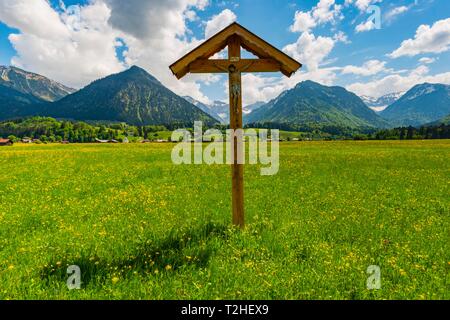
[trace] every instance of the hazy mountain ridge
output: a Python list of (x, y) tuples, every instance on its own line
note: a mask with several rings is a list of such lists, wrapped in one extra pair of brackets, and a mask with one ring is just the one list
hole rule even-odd
[(450, 125), (450, 114), (436, 121), (434, 121), (430, 123), (425, 124), (425, 126), (433, 126), (446, 125)]
[[(185, 99), (213, 117), (218, 120), (223, 124), (229, 124), (230, 119), (229, 114), (229, 104), (221, 101), (215, 101), (209, 105), (203, 103), (188, 96), (184, 96)], [(243, 115), (249, 114), (264, 105), (266, 103), (260, 101), (243, 107)]]
[(435, 122), (435, 123), (439, 125), (443, 124), (446, 125), (450, 125), (450, 114), (442, 118)]
[(210, 106), (203, 103), (189, 96), (183, 96), (183, 98), (197, 107), (204, 112), (208, 114), (218, 121), (221, 122), (223, 122), (223, 120), (219, 114), (218, 114), (213, 110), (212, 110)]

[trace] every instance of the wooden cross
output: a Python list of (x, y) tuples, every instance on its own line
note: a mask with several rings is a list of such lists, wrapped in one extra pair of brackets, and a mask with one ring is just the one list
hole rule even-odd
[[(230, 128), (235, 130), (243, 128), (242, 121), (242, 95), (241, 72), (280, 72), (289, 77), (299, 69), (302, 65), (298, 62), (249, 31), (237, 23), (233, 23), (175, 62), (169, 67), (175, 76), (180, 79), (188, 73), (229, 73)], [(237, 141), (235, 136), (234, 145), (234, 157), (232, 165), (232, 198), (233, 224), (244, 228), (244, 194), (243, 175), (244, 169), (243, 164), (238, 163)], [(224, 49), (228, 46), (228, 59), (209, 59), (215, 54)], [(241, 59), (241, 48), (253, 53), (259, 59)]]

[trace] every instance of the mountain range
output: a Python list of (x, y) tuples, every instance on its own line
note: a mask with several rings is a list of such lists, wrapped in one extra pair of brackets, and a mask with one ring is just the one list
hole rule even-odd
[(159, 81), (144, 70), (136, 66), (134, 66), (123, 72), (111, 75), (103, 79), (97, 80), (75, 93), (47, 106), (44, 112), (47, 116), (80, 120), (104, 120), (125, 122), (134, 125), (146, 125), (169, 124), (192, 125), (194, 121), (202, 121), (206, 124), (211, 125), (218, 122), (195, 106), (163, 86)]
[(418, 126), (438, 120), (450, 114), (450, 85), (423, 83), (415, 86), (405, 93), (403, 96), (380, 113), (382, 117), (390, 121), (393, 125), (400, 126)]
[[(17, 97), (13, 100), (0, 106), (0, 116), (4, 119), (29, 115), (37, 115), (76, 120), (91, 120), (120, 121), (135, 125), (154, 125), (158, 124), (181, 125), (191, 125), (196, 120), (202, 121), (209, 126), (218, 122), (207, 114), (174, 93), (161, 84), (158, 80), (139, 67), (134, 66), (126, 71), (97, 80), (82, 89), (53, 102), (49, 102), (42, 99), (32, 100), (27, 105), (27, 112), (23, 112), (23, 107), (16, 100), (23, 97)], [(47, 86), (49, 91), (59, 87), (43, 78), (40, 84), (43, 88)]]
[[(141, 68), (134, 66), (127, 70), (95, 81), (79, 91), (74, 90), (40, 75), (12, 67), (0, 67), (0, 120), (37, 115), (66, 119), (85, 120), (120, 121), (135, 125), (163, 124), (172, 126), (191, 125), (193, 121), (200, 120), (209, 125), (220, 123), (225, 124), (229, 123), (229, 105), (221, 101), (216, 101), (208, 105), (189, 97), (180, 97), (168, 89), (154, 77)], [(263, 126), (268, 124), (303, 130), (340, 127), (355, 129), (380, 128), (411, 125), (418, 126), (439, 121), (447, 121), (446, 116), (450, 115), (450, 86), (439, 84), (423, 84), (415, 86), (405, 93), (394, 93), (375, 99), (368, 97), (361, 98), (341, 87), (335, 86), (329, 87), (310, 81), (305, 81), (298, 84), (292, 89), (283, 92), (276, 98), (267, 103), (259, 102), (243, 107), (244, 123)], [(372, 109), (384, 107), (385, 103), (390, 105), (377, 114)]]
[(324, 86), (312, 81), (305, 81), (300, 83), (294, 88), (284, 92), (275, 99), (264, 105), (255, 111), (244, 117), (245, 123), (264, 123), (273, 122), (303, 128), (314, 128), (328, 126), (333, 126), (353, 128), (364, 128), (387, 127), (389, 123), (383, 119), (372, 110), (366, 106), (360, 98), (354, 94), (341, 87), (330, 87)]

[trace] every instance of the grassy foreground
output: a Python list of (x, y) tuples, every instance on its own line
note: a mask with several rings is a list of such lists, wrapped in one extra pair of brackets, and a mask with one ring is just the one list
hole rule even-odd
[[(175, 166), (170, 161), (171, 144), (91, 145), (18, 145), (0, 148), (0, 299), (333, 299), (450, 299), (449, 281), (450, 257), (450, 141), (410, 141), (406, 142), (305, 142), (285, 143), (280, 146), (280, 172), (274, 176), (259, 176), (259, 166), (246, 166), (245, 181), (247, 229), (242, 232), (230, 228), (230, 170), (228, 166), (187, 165)], [(81, 290), (67, 290), (67, 265), (80, 265), (83, 284)], [(366, 270), (370, 264), (381, 267), (381, 290), (368, 290)]]

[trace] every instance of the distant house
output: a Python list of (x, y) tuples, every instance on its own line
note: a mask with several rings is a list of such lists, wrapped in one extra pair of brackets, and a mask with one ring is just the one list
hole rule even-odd
[(150, 143), (151, 141), (147, 139), (145, 139), (140, 142), (142, 143)]
[(126, 137), (124, 137), (122, 141), (124, 143), (129, 143), (129, 139)]
[(119, 141), (112, 139), (107, 142), (109, 143), (119, 143)]
[(32, 139), (30, 138), (24, 138), (20, 141), (23, 143), (32, 143)]
[(0, 138), (0, 146), (11, 146), (13, 145), (13, 141), (9, 139), (4, 139)]

